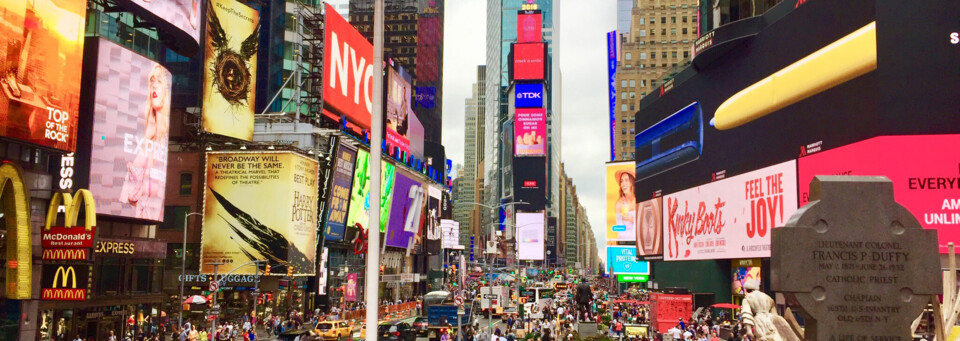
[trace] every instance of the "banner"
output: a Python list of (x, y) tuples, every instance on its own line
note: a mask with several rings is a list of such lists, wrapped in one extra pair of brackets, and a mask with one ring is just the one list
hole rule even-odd
[[(369, 222), (368, 214), (371, 204), (378, 204), (370, 201), (369, 160), (369, 152), (361, 149), (357, 154), (357, 162), (353, 177), (353, 184), (351, 192), (347, 222), (347, 226), (353, 227), (358, 223), (366, 229), (368, 228)], [(380, 207), (380, 232), (383, 233), (390, 215), (390, 204), (393, 194), (393, 189), (395, 174), (395, 166), (384, 159), (381, 162), (381, 194), (379, 203)]]
[(960, 238), (960, 187), (958, 172), (960, 157), (960, 135), (908, 135), (904, 136), (881, 136), (803, 157), (798, 160), (799, 202), (801, 206), (807, 204), (809, 199), (809, 185), (815, 175), (863, 175), (886, 176), (894, 183), (894, 200), (911, 212), (925, 229), (937, 229), (940, 253), (948, 253), (947, 243), (952, 242), (957, 243)]
[(608, 268), (613, 268), (613, 274), (632, 274), (649, 275), (650, 273), (649, 262), (643, 261), (637, 261), (636, 248), (629, 246), (624, 247), (606, 246)]
[[(324, 83), (323, 92), (324, 106), (332, 109), (340, 115), (344, 115), (350, 123), (362, 129), (370, 129), (373, 98), (372, 89), (372, 81), (375, 68), (373, 64), (373, 48), (371, 43), (365, 38), (330, 5), (326, 3), (325, 8), (324, 52), (323, 57)], [(335, 119), (340, 120), (338, 115)]]
[(425, 227), (426, 240), (426, 249), (429, 254), (439, 254), (441, 249), (441, 242), (442, 232), (440, 224), (442, 210), (441, 205), (442, 191), (438, 185), (428, 185), (427, 210)]
[(204, 86), (202, 114), (202, 127), (204, 131), (248, 141), (252, 141), (254, 115), (257, 66), (257, 55), (259, 39), (259, 12), (236, 0), (208, 0), (205, 49)]
[[(412, 77), (398, 63), (394, 68), (387, 68), (387, 87), (388, 91), (386, 103), (386, 125), (385, 134), (388, 148), (398, 147), (401, 152), (413, 155), (422, 159), (424, 150), (423, 129), (412, 107)], [(419, 135), (413, 134), (418, 130)]]
[(346, 282), (344, 292), (344, 300), (350, 302), (357, 302), (357, 291), (358, 279), (357, 281), (358, 275), (355, 273), (349, 273), (346, 277)]
[(518, 252), (517, 257), (518, 260), (544, 260), (545, 247), (544, 232), (545, 217), (542, 211), (537, 213), (516, 213), (516, 232), (517, 248)]
[(93, 126), (91, 142), (89, 187), (98, 204), (98, 213), (102, 214), (153, 221), (162, 221), (167, 177), (168, 147), (170, 120), (172, 74), (161, 65), (102, 37), (99, 41)]
[(542, 108), (515, 108), (515, 115), (514, 136), (516, 136), (515, 145), (515, 156), (543, 156), (546, 152), (546, 109)]
[(337, 146), (336, 159), (333, 165), (328, 214), (326, 222), (326, 227), (324, 235), (327, 241), (340, 241), (344, 239), (345, 235), (347, 216), (352, 182), (354, 174), (354, 168), (356, 164), (357, 151), (342, 143)]
[(442, 241), (442, 247), (445, 249), (453, 249), (462, 248), (459, 242), (460, 234), (459, 226), (459, 222), (449, 219), (441, 219)]
[(617, 120), (616, 116), (616, 112), (617, 89), (616, 85), (617, 53), (617, 31), (612, 31), (607, 33), (607, 54), (608, 88), (609, 126), (610, 160), (616, 160), (617, 156), (615, 143), (616, 137), (616, 124)]
[(396, 179), (394, 187), (395, 191), (387, 230), (384, 240), (386, 246), (402, 248), (412, 248), (414, 243), (414, 238), (419, 230), (420, 214), (422, 212), (423, 200), (423, 189), (420, 183), (407, 176), (401, 172), (397, 172)]
[(637, 255), (646, 259), (662, 259), (663, 249), (663, 200), (661, 196), (653, 199), (641, 202), (637, 204), (636, 215), (636, 243)]
[(612, 162), (606, 164), (605, 186), (606, 190), (606, 239), (608, 245), (617, 245), (616, 241), (635, 241), (637, 236), (636, 231), (636, 211), (637, 207), (634, 189), (634, 162)]
[(754, 258), (770, 257), (771, 229), (784, 224), (797, 209), (796, 174), (796, 162), (792, 160), (786, 162), (664, 196), (665, 245), (664, 260), (684, 260)]
[(69, 152), (75, 151), (77, 130), (85, 25), (87, 2), (82, 0), (42, 1), (13, 0), (0, 2), (0, 55), (3, 59), (3, 68), (0, 74), (0, 136), (15, 139), (42, 146)]
[(212, 274), (215, 266), (208, 264), (217, 261), (224, 263), (217, 269), (219, 273), (227, 273), (236, 269), (233, 274), (255, 274), (255, 266), (236, 267), (253, 260), (271, 260), (271, 273), (265, 275), (287, 275), (287, 262), (294, 267), (294, 276), (313, 275), (315, 271), (316, 259), (318, 171), (319, 167), (317, 161), (292, 152), (208, 152), (206, 156), (206, 185), (204, 196), (201, 247), (201, 274)]

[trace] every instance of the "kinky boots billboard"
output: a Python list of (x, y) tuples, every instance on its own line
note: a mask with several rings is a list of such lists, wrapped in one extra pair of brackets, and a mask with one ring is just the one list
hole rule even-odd
[[(74, 196), (69, 193), (55, 193), (50, 202), (44, 228), (41, 233), (42, 259), (44, 263), (42, 271), (41, 288), (41, 300), (84, 301), (88, 298), (92, 281), (93, 248), (96, 242), (96, 206), (93, 196), (89, 190), (79, 189)], [(59, 226), (57, 217), (60, 211), (64, 212), (63, 224)], [(83, 217), (83, 223), (78, 227), (78, 220)]]

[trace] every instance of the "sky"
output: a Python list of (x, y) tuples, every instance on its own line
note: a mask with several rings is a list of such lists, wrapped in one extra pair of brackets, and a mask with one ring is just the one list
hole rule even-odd
[[(553, 0), (560, 3), (560, 26), (554, 29), (559, 31), (559, 50), (554, 46), (554, 53), (560, 53), (560, 67), (562, 74), (562, 115), (561, 144), (562, 157), (567, 175), (573, 179), (581, 203), (585, 208), (599, 245), (598, 250), (603, 260), (605, 253), (605, 238), (604, 165), (609, 156), (608, 111), (606, 77), (606, 33), (616, 29), (616, 0), (594, 0), (587, 2), (576, 0)], [(486, 32), (486, 0), (451, 0), (445, 2), (443, 93), (443, 144), (446, 148), (446, 156), (456, 164), (464, 161), (464, 120), (465, 100), (472, 96), (472, 84), (476, 82), (476, 66), (485, 64)]]

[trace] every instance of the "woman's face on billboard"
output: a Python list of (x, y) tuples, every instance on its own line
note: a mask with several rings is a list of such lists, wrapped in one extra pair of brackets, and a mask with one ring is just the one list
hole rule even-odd
[(153, 72), (150, 73), (149, 84), (149, 94), (151, 107), (156, 110), (162, 110), (166, 104), (167, 88), (166, 80), (160, 69), (154, 68)]

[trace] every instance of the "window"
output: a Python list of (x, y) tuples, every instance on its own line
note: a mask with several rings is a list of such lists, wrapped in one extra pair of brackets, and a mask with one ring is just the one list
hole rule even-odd
[(674, 35), (678, 34), (677, 33), (676, 29), (675, 28), (671, 28), (671, 33), (669, 34)]
[(677, 51), (673, 51), (672, 53), (672, 57), (675, 58), (677, 58), (678, 54)]
[(687, 33), (688, 35), (688, 29), (686, 28), (682, 28), (682, 34), (686, 35)]
[(647, 57), (645, 52), (641, 52), (639, 56), (639, 57), (641, 60), (645, 60), (646, 58)]
[(665, 58), (663, 59), (667, 58), (667, 52), (663, 51), (665, 52), (662, 52), (662, 58)]
[(626, 135), (626, 129), (622, 129), (621, 131), (622, 135)]
[(638, 24), (640, 25), (644, 25), (645, 23), (645, 19), (643, 18), (638, 18)]
[(645, 96), (647, 94), (645, 92), (641, 92), (641, 97)]
[(689, 56), (689, 51), (684, 51), (683, 56), (684, 58), (688, 58)]
[(621, 142), (621, 146), (624, 147), (626, 147), (627, 142), (626, 140), (622, 140)]
[(646, 30), (639, 30), (639, 36), (642, 37), (646, 36)]
[(650, 17), (652, 18), (649, 18), (649, 22), (652, 24), (655, 24), (656, 22), (655, 18), (654, 17)]
[(628, 60), (632, 60), (632, 53), (628, 52), (626, 53), (625, 54), (625, 59)]
[(185, 196), (192, 194), (192, 180), (193, 174), (189, 172), (185, 172), (180, 174), (180, 195)]
[(654, 53), (650, 53), (652, 54), (650, 55), (651, 59), (656, 59), (656, 52), (652, 52)]
[(631, 80), (629, 81), (630, 85), (631, 88), (636, 86), (636, 84), (635, 80)]
[(627, 82), (626, 80), (622, 80), (621, 83), (621, 87), (625, 87), (627, 86)]
[(627, 92), (621, 92), (621, 99), (625, 99), (627, 98), (626, 95), (627, 97)]
[(627, 104), (621, 104), (621, 111), (625, 112), (629, 109), (628, 108)]
[[(634, 104), (630, 104), (630, 110), (631, 112), (635, 110), (635, 106)], [(631, 129), (631, 133), (633, 133), (633, 129)]]
[(677, 19), (674, 15), (672, 18), (671, 16), (671, 23), (675, 23), (673, 24), (677, 23)]
[(157, 226), (161, 229), (182, 229), (184, 221), (185, 216), (189, 211), (189, 206), (164, 206), (164, 221)]
[(626, 123), (626, 118), (625, 116), (621, 118), (621, 122), (624, 123)]
[(664, 29), (661, 29), (661, 35), (666, 35), (666, 28), (662, 28)]
[(683, 16), (682, 19), (682, 23), (687, 23), (687, 16)]
[(640, 85), (641, 87), (645, 87), (646, 85), (646, 80), (640, 80)]
[(635, 98), (635, 94), (637, 93), (634, 92), (629, 92), (629, 98), (631, 99)]
[(666, 24), (666, 17), (661, 17), (661, 22), (662, 24)]

